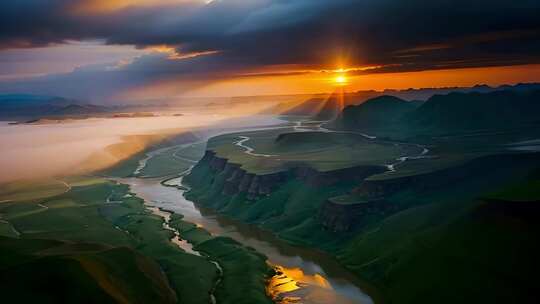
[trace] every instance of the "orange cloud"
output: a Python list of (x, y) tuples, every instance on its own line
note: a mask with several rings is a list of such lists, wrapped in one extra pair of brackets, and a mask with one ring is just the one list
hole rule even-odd
[[(513, 84), (521, 82), (533, 82), (540, 81), (540, 64), (524, 65), (494, 67), (430, 70), (416, 72), (380, 73), (356, 75), (352, 73), (347, 75), (347, 84), (343, 89), (350, 92), (362, 90), (405, 89), (412, 88), (439, 87), (468, 86), (473, 86), (477, 84), (486, 84), (494, 86), (505, 84)], [(144, 92), (176, 93), (182, 96), (202, 96), (211, 97), (263, 95), (302, 94), (322, 93), (334, 91), (336, 87), (335, 78), (339, 70), (334, 73), (322, 73), (282, 74), (277, 73), (271, 76), (263, 76), (259, 75), (251, 76), (234, 77), (218, 80), (208, 80), (204, 83), (199, 83), (196, 87), (179, 89), (183, 80), (169, 80), (153, 84), (145, 88)]]
[(202, 56), (210, 55), (219, 53), (221, 51), (213, 50), (197, 52), (182, 53), (178, 51), (175, 47), (164, 45), (159, 45), (155, 46), (152, 46), (145, 49), (151, 52), (161, 53), (168, 54), (167, 59), (172, 60), (179, 60), (197, 57)]
[(116, 11), (132, 7), (140, 7), (163, 6), (171, 5), (190, 4), (203, 4), (209, 2), (202, 0), (84, 0), (86, 1), (79, 2), (72, 7), (72, 11), (76, 13), (85, 14), (92, 14), (107, 13)]

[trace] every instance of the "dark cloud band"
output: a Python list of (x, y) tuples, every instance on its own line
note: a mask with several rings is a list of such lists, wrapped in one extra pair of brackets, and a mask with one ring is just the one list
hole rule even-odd
[[(111, 11), (87, 14), (73, 11), (75, 1), (61, 0), (21, 0), (1, 2), (0, 7), (0, 48), (30, 47), (62, 42), (66, 40), (102, 39), (111, 44), (132, 44), (141, 47), (164, 44), (177, 47), (180, 53), (220, 52), (214, 56), (228, 63), (217, 64), (210, 58), (213, 67), (226, 70), (255, 69), (262, 66), (290, 64), (309, 66), (333, 65), (339, 59), (351, 66), (362, 65), (375, 65), (385, 67), (369, 71), (405, 71), (444, 68), (535, 63), (540, 61), (540, 4), (537, 0), (493, 1), (438, 0), (428, 1), (419, 0), (401, 1), (306, 0), (288, 1), (282, 0), (218, 1), (207, 4), (193, 1), (178, 5), (131, 7)], [(161, 68), (168, 73), (194, 71), (183, 64), (165, 65)], [(160, 63), (154, 61), (153, 71), (160, 72)]]

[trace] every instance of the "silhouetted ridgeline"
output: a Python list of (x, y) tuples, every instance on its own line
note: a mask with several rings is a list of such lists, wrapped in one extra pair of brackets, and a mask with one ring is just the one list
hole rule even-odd
[[(296, 159), (279, 167), (275, 173), (257, 174), (252, 172), (267, 172), (251, 163), (247, 167), (251, 172), (209, 150), (184, 180), (193, 188), (185, 196), (198, 204), (240, 221), (259, 226), (292, 243), (322, 249), (333, 254), (337, 260), (361, 278), (376, 286), (387, 303), (411, 304), (418, 303), (538, 303), (535, 280), (540, 267), (537, 257), (540, 253), (537, 240), (540, 234), (537, 203), (540, 199), (540, 155), (538, 141), (540, 137), (540, 90), (528, 90), (531, 86), (520, 85), (507, 90), (478, 87), (481, 92), (460, 92), (433, 96), (425, 102), (413, 102), (390, 96), (377, 97), (357, 106), (347, 106), (337, 119), (327, 124), (328, 128), (356, 131), (379, 137), (369, 140), (357, 133), (316, 131), (278, 134), (272, 143), (275, 150), (303, 152), (307, 159)], [(349, 145), (362, 141), (364, 150), (370, 145), (384, 144), (390, 147), (407, 145), (420, 149), (414, 153), (402, 152), (392, 165), (352, 166), (344, 169), (321, 172), (306, 166), (314, 148), (332, 147), (335, 134), (347, 134), (347, 141), (339, 143)], [(211, 149), (220, 149), (219, 143), (230, 145), (230, 140), (215, 141)], [(336, 153), (335, 159), (344, 156)]]
[(519, 127), (533, 126), (540, 124), (540, 90), (525, 91), (506, 90), (486, 93), (452, 93), (445, 95), (435, 95), (419, 106), (398, 98), (389, 96), (377, 97), (357, 106), (347, 106), (338, 118), (327, 125), (329, 128), (347, 130), (358, 130), (383, 135), (405, 136), (434, 135), (462, 132), (509, 129)]

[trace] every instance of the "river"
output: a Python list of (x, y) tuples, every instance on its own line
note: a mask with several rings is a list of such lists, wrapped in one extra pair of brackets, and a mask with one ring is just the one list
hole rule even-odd
[[(117, 181), (130, 185), (131, 191), (145, 200), (152, 212), (157, 213), (158, 208), (183, 215), (185, 220), (199, 225), (214, 235), (230, 237), (243, 244), (254, 248), (268, 257), (268, 262), (283, 273), (273, 277), (269, 283), (268, 290), (273, 297), (283, 304), (290, 303), (319, 304), (327, 303), (344, 304), (358, 303), (363, 304), (373, 303), (372, 299), (360, 289), (361, 282), (353, 275), (338, 263), (329, 255), (316, 250), (291, 245), (277, 238), (271, 233), (250, 225), (228, 218), (208, 209), (200, 208), (184, 197), (185, 187), (167, 187), (160, 183), (164, 178), (124, 178)], [(292, 127), (283, 120), (271, 120), (265, 121), (257, 118), (258, 125), (248, 123), (232, 128), (224, 128), (216, 127), (204, 130), (199, 130), (198, 135), (206, 139), (216, 135), (241, 131), (251, 131)], [(192, 248), (176, 236), (173, 240), (176, 244), (190, 252)], [(182, 177), (167, 180), (169, 186), (171, 183), (182, 186)], [(148, 158), (158, 154), (152, 153)], [(142, 162), (140, 167), (146, 165)]]
[(166, 187), (160, 184), (161, 179), (124, 178), (118, 181), (130, 185), (131, 191), (145, 200), (148, 205), (183, 215), (185, 220), (199, 225), (214, 235), (227, 236), (255, 249), (259, 252), (266, 255), (270, 264), (282, 271), (284, 275), (274, 277), (270, 283), (269, 290), (284, 303), (300, 303), (311, 304), (334, 303), (338, 304), (359, 303), (366, 304), (373, 303), (369, 296), (360, 289), (358, 280), (340, 265), (329, 255), (313, 250), (292, 246), (278, 239), (268, 232), (251, 225), (244, 224), (227, 218), (209, 210), (202, 209), (183, 197), (184, 190), (171, 187)]

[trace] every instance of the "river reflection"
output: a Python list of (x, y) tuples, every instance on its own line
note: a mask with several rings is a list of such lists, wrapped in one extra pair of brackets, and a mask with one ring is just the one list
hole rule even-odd
[(358, 303), (366, 304), (373, 303), (370, 297), (358, 288), (359, 283), (355, 277), (328, 255), (318, 251), (292, 246), (278, 239), (269, 232), (261, 230), (254, 226), (238, 222), (217, 214), (213, 211), (196, 207), (193, 203), (182, 196), (184, 191), (171, 187), (166, 187), (160, 184), (160, 180), (154, 179), (125, 178), (117, 181), (130, 185), (133, 192), (145, 200), (147, 204), (184, 215), (185, 220), (203, 227), (212, 234), (230, 237), (247, 246), (251, 246), (268, 257), (268, 262), (280, 272), (269, 282), (268, 291), (279, 303), (304, 303), (308, 304), (331, 303), (341, 304)]

